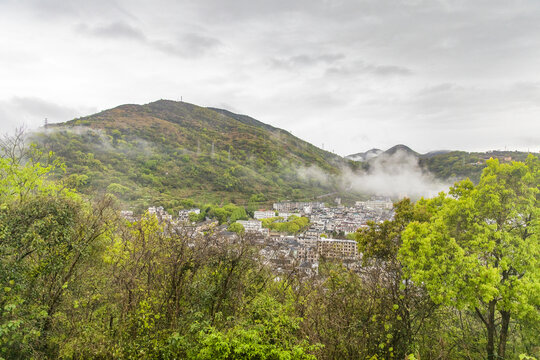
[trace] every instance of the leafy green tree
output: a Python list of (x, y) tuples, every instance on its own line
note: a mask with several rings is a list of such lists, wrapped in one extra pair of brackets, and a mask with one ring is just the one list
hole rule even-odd
[(189, 212), (188, 215), (189, 221), (192, 222), (196, 222), (202, 220), (200, 215), (202, 214), (200, 213), (198, 214), (194, 212)]
[(305, 229), (309, 226), (309, 220), (307, 217), (303, 217), (291, 216), (287, 221), (283, 222), (283, 217), (276, 217), (264, 219), (262, 221), (262, 226), (269, 229), (280, 232), (285, 232), (291, 234), (296, 234)]
[(0, 282), (3, 290), (0, 294), (0, 355), (8, 358), (55, 357), (58, 345), (57, 328), (64, 316), (67, 294), (78, 292), (92, 263), (98, 258), (106, 234), (115, 216), (110, 211), (110, 198), (93, 207), (84, 201), (76, 194), (48, 180), (47, 176), (54, 167), (42, 165), (30, 159), (23, 163), (10, 158), (1, 158), (0, 171), (2, 181), (0, 185)]
[[(320, 348), (318, 345), (310, 345), (307, 339), (299, 339), (299, 330), (302, 319), (294, 315), (292, 304), (283, 304), (266, 294), (259, 294), (251, 303), (246, 310), (246, 317), (236, 325), (226, 329), (220, 330), (213, 326), (195, 326), (194, 330), (198, 331), (196, 345), (187, 350), (187, 359), (216, 359), (220, 360), (235, 359), (251, 359), (270, 360), (279, 359), (302, 360), (316, 360), (315, 356), (310, 353)], [(171, 350), (178, 346), (182, 347), (186, 345), (179, 341), (180, 337), (172, 337)]]
[(530, 156), (525, 163), (499, 164), (498, 160), (489, 160), (477, 187), (467, 180), (458, 183), (450, 189), (449, 196), (441, 195), (430, 202), (436, 211), (428, 222), (412, 222), (402, 234), (403, 244), (400, 250), (400, 258), (414, 283), (424, 283), (434, 302), (473, 310), (484, 325), (487, 334), (486, 351), (488, 359), (504, 358), (512, 319), (534, 319), (536, 325), (540, 323), (540, 299), (539, 188), (540, 182), (538, 157)]
[(245, 233), (245, 230), (243, 225), (239, 223), (235, 222), (228, 226), (228, 231), (234, 232), (238, 234), (242, 234)]
[(246, 220), (248, 219), (247, 214), (244, 207), (239, 207), (235, 209), (231, 212), (231, 214), (229, 220), (232, 223), (237, 221), (238, 220)]
[(119, 195), (123, 195), (129, 192), (130, 190), (129, 188), (123, 185), (115, 183), (111, 183), (107, 188), (107, 192), (112, 194)]
[(56, 170), (63, 170), (63, 164), (58, 161), (51, 153), (45, 155), (34, 147), (31, 147), (32, 151), (23, 155), (31, 157), (23, 159), (16, 157), (0, 157), (0, 199), (5, 202), (13, 200), (17, 200), (22, 203), (27, 196), (34, 195), (54, 195), (62, 192), (68, 194), (63, 187), (49, 180), (49, 175)]
[[(369, 334), (371, 341), (370, 345), (384, 343), (388, 345), (382, 348), (373, 347), (372, 352), (384, 358), (393, 357), (400, 359), (411, 353), (415, 343), (415, 334), (419, 333), (426, 324), (426, 318), (432, 315), (435, 307), (423, 289), (410, 281), (403, 273), (403, 266), (398, 258), (398, 252), (402, 244), (401, 233), (411, 221), (426, 222), (430, 217), (430, 212), (421, 201), (415, 207), (410, 199), (406, 198), (394, 204), (395, 215), (393, 219), (381, 223), (369, 222), (367, 228), (361, 229), (355, 234), (359, 249), (362, 254), (363, 263), (366, 268), (364, 277), (367, 288), (373, 291), (365, 290), (369, 297), (378, 300), (373, 302), (379, 306), (376, 310), (375, 316), (384, 321), (384, 331), (373, 331)], [(377, 275), (381, 273), (385, 274), (383, 282)]]

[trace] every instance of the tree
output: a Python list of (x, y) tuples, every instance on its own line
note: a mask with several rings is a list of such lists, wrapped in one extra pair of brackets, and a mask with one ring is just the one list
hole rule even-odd
[(238, 220), (247, 220), (248, 218), (245, 210), (244, 207), (237, 207), (237, 208), (233, 210), (230, 216), (230, 222), (232, 223)]
[[(107, 199), (94, 206), (85, 202), (75, 193), (47, 179), (54, 166), (45, 166), (34, 158), (19, 158), (15, 155), (0, 158), (0, 286), (3, 290), (0, 294), (0, 355), (10, 358), (55, 357), (57, 337), (53, 336), (56, 328), (62, 328), (58, 324), (64, 316), (66, 294), (77, 294), (85, 281), (91, 263), (100, 261), (99, 251), (115, 217), (111, 210), (111, 199)], [(35, 152), (28, 152), (25, 156), (32, 154), (40, 154)]]
[(300, 326), (302, 319), (294, 315), (291, 303), (283, 304), (268, 295), (262, 294), (256, 297), (248, 307), (246, 312), (248, 316), (236, 326), (220, 331), (212, 326), (207, 326), (198, 332), (196, 345), (188, 351), (188, 359), (259, 359), (263, 360), (280, 359), (303, 360), (315, 360), (315, 356), (310, 353), (318, 349), (320, 345), (310, 345), (306, 338), (301, 339), (299, 335)]
[[(368, 227), (360, 229), (355, 235), (359, 249), (362, 254), (363, 266), (362, 273), (367, 298), (374, 299), (373, 303), (378, 304), (376, 315), (385, 320), (386, 333), (382, 332), (384, 336), (388, 336), (389, 349), (377, 349), (379, 355), (385, 358), (392, 356), (401, 359), (412, 352), (416, 335), (427, 326), (426, 318), (432, 316), (436, 307), (422, 288), (411, 282), (408, 278), (403, 276), (403, 267), (398, 258), (398, 252), (402, 242), (401, 233), (411, 221), (425, 222), (429, 220), (430, 214), (429, 210), (421, 201), (415, 207), (410, 199), (406, 198), (394, 204), (395, 217), (391, 220), (387, 220), (381, 223), (368, 222)], [(376, 331), (371, 331), (370, 336), (375, 346), (381, 342)]]
[(449, 195), (442, 194), (429, 203), (435, 208), (435, 213), (428, 222), (412, 222), (402, 234), (403, 244), (400, 250), (400, 258), (412, 280), (425, 285), (432, 299), (437, 303), (473, 310), (486, 329), (486, 351), (488, 360), (505, 358), (507, 341), (512, 318), (524, 318), (540, 320), (540, 248), (538, 235), (540, 230), (539, 215), (539, 159), (531, 155), (525, 163), (499, 164), (498, 160), (489, 160), (477, 186), (467, 179), (450, 188)]
[(234, 232), (238, 234), (243, 234), (245, 231), (244, 226), (241, 224), (237, 222), (235, 222), (228, 226), (228, 231)]

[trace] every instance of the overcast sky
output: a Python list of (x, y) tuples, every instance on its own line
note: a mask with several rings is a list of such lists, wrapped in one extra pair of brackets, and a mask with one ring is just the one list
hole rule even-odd
[(441, 149), (486, 150), (502, 148), (540, 151), (540, 1), (498, 0), (426, 1), (354, 0), (234, 0), (150, 1), (0, 0), (0, 131), (8, 131), (21, 122), (32, 128), (42, 125), (45, 117), (51, 122), (60, 122), (126, 103), (144, 104), (159, 99), (179, 99), (199, 105), (225, 108), (285, 129), (314, 144), (342, 155), (403, 143), (420, 152)]

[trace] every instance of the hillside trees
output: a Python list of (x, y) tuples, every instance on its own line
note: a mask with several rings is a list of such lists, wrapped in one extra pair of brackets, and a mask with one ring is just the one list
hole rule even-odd
[(33, 157), (42, 155), (33, 148), (20, 156), (5, 156), (0, 159), (0, 283), (2, 287), (0, 294), (0, 354), (9, 358), (25, 358), (43, 354), (53, 354), (57, 345), (57, 339), (53, 334), (69, 310), (66, 302), (68, 298), (77, 297), (89, 271), (96, 263), (96, 256), (102, 247), (114, 217), (110, 212), (111, 206), (110, 199), (105, 199), (94, 205), (84, 202), (79, 196), (60, 185), (49, 181), (47, 176), (55, 165), (43, 165)]
[(485, 349), (488, 360), (505, 358), (507, 344), (512, 326), (512, 320), (540, 324), (540, 295), (539, 192), (539, 159), (530, 155), (526, 163), (499, 164), (498, 160), (489, 160), (477, 187), (467, 180), (456, 184), (450, 191), (449, 196), (442, 196), (430, 202), (436, 211), (428, 222), (413, 221), (403, 233), (403, 245), (400, 251), (400, 260), (406, 265), (408, 274), (415, 283), (423, 283), (434, 302), (461, 309), (471, 309), (483, 324), (487, 335)]

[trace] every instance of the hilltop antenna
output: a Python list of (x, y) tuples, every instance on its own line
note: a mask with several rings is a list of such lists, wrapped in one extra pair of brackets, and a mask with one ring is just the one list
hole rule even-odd
[(183, 98), (182, 95), (180, 101), (183, 102)]
[(44, 120), (44, 128), (47, 129), (48, 129), (48, 120), (46, 117)]

